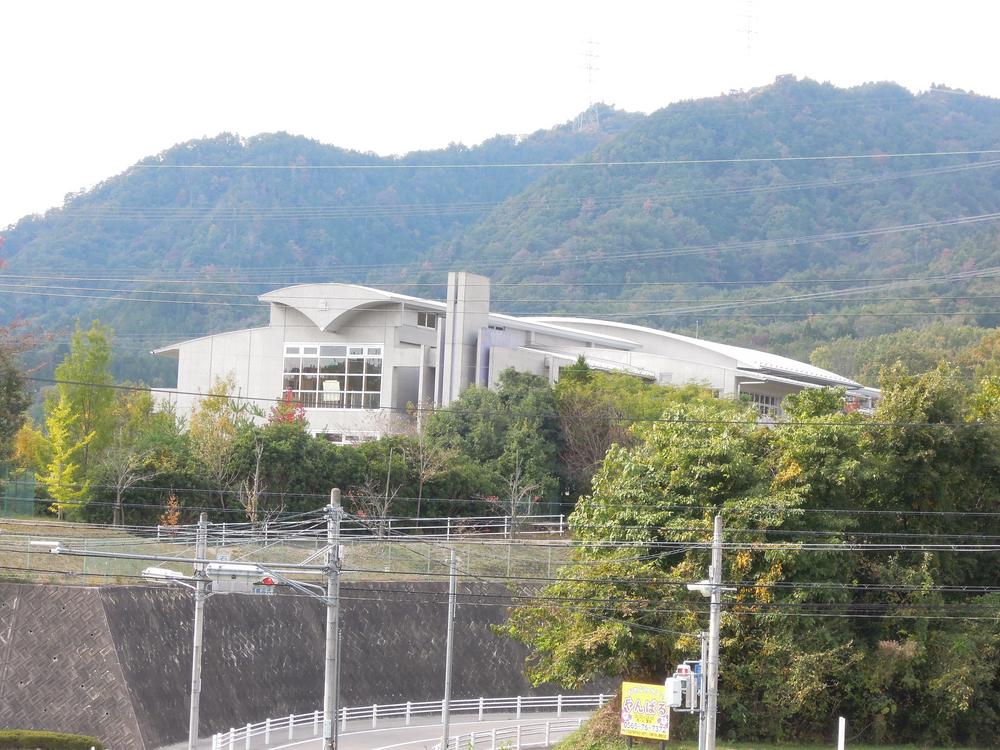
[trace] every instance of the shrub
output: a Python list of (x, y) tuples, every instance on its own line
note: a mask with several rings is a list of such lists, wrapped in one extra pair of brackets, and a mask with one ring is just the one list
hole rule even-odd
[(93, 737), (56, 732), (25, 730), (0, 730), (0, 750), (89, 750), (93, 747), (97, 750), (106, 750), (104, 744), (99, 740)]

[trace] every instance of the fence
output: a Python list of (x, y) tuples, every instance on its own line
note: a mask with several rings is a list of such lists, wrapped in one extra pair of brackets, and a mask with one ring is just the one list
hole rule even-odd
[(4, 517), (17, 516), (32, 516), (35, 512), (35, 488), (36, 482), (33, 474), (27, 474), (17, 477), (11, 477), (8, 471), (0, 471), (0, 516)]
[[(591, 695), (522, 696), (499, 698), (476, 698), (450, 701), (450, 714), (476, 714), (480, 722), (486, 714), (513, 714), (516, 719), (521, 719), (522, 713), (554, 710), (558, 720), (565, 711), (592, 710), (603, 706), (611, 696), (605, 694)], [(271, 719), (212, 735), (212, 750), (250, 750), (252, 738), (262, 737), (264, 747), (270, 746), (274, 742), (288, 742), (308, 736), (317, 737), (321, 735), (324, 719), (324, 711), (315, 712)], [(346, 730), (349, 721), (364, 721), (366, 728), (377, 729), (380, 721), (384, 723), (391, 720), (396, 725), (410, 726), (413, 717), (443, 715), (442, 700), (345, 708), (338, 710), (338, 720), (342, 731)], [(483, 743), (492, 738), (492, 730), (481, 734), (477, 741)], [(502, 738), (498, 733), (497, 742)]]
[[(499, 728), (457, 735), (449, 738), (448, 750), (498, 750), (502, 748), (512, 750), (519, 750), (523, 748), (538, 747), (546, 748), (582, 726), (583, 718), (561, 719), (535, 723), (521, 724), (511, 727)], [(439, 750), (440, 745), (436, 745), (434, 750)]]
[[(529, 537), (563, 535), (567, 532), (566, 516), (554, 515), (412, 518), (406, 517), (361, 520), (348, 518), (342, 521), (341, 532), (343, 537), (356, 540), (384, 538), (388, 536), (413, 535), (428, 540), (447, 540), (466, 535), (474, 535), (481, 538), (510, 539), (519, 536)], [(209, 539), (211, 544), (222, 546), (254, 542), (267, 542), (282, 535), (288, 536), (288, 529), (283, 524), (263, 522), (256, 525), (223, 522), (209, 524)], [(157, 540), (173, 540), (179, 537), (194, 537), (197, 529), (196, 525), (156, 525)], [(326, 542), (326, 525), (317, 523), (315, 529), (297, 529), (295, 535), (303, 544), (313, 540)]]

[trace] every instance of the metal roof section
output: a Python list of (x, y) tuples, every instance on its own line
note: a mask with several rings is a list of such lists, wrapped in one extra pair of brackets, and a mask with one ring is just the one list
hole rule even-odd
[(823, 387), (821, 384), (789, 378), (777, 376), (760, 371), (746, 370), (739, 370), (736, 377), (743, 378), (749, 378), (750, 382), (739, 382), (739, 386), (751, 385), (755, 382), (779, 383), (793, 385), (805, 389), (815, 389)]
[(183, 346), (200, 341), (223, 336), (239, 334), (244, 334), (255, 331), (266, 330), (269, 326), (256, 326), (258, 327), (240, 329), (201, 336), (177, 342), (152, 350), (150, 354), (159, 355), (177, 356), (179, 349)]
[[(654, 371), (625, 363), (586, 358), (589, 367), (594, 370), (612, 373), (624, 373), (650, 380), (655, 381), (657, 376)], [(575, 364), (579, 355), (569, 355), (548, 349), (532, 346), (525, 346), (520, 349), (533, 352), (541, 353), (552, 358)]]
[(584, 343), (591, 343), (597, 346), (628, 351), (634, 351), (642, 348), (639, 343), (623, 338), (546, 323), (534, 318), (528, 318), (496, 313), (489, 313), (491, 323), (495, 322), (499, 325), (519, 330), (553, 335), (561, 338)]
[(657, 329), (618, 322), (584, 318), (562, 317), (532, 317), (527, 319), (537, 322), (557, 324), (572, 328), (576, 326), (592, 326), (622, 331), (624, 333), (631, 331), (655, 335), (668, 340), (686, 343), (732, 359), (737, 369), (753, 371), (757, 374), (762, 373), (787, 374), (807, 379), (818, 385), (832, 385), (853, 388), (862, 387), (860, 383), (832, 372), (782, 356), (756, 350), (694, 338)]

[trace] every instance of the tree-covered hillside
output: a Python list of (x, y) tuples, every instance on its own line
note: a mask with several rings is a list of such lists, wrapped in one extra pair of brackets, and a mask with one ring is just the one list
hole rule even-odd
[(260, 322), (264, 311), (254, 297), (263, 290), (298, 281), (359, 281), (442, 298), (445, 271), (465, 268), (492, 276), (497, 310), (516, 313), (600, 315), (767, 349), (804, 359), (821, 344), (937, 324), (992, 328), (1000, 323), (993, 269), (1000, 268), (1000, 101), (941, 87), (916, 95), (890, 82), (845, 89), (784, 76), (768, 87), (708, 99), (677, 103), (645, 117), (602, 107), (600, 132), (568, 124), (520, 138), (499, 136), (473, 148), (458, 146), (393, 158), (352, 152), (281, 133), (244, 139), (229, 135), (179, 145), (80, 195), (70, 196), (63, 208), (23, 220), (5, 233), (6, 286), (0, 296), (0, 316), (33, 319), (63, 342), (74, 318), (100, 318), (116, 329), (118, 375), (163, 381), (170, 373), (146, 353), (151, 347), (184, 337)]
[[(993, 298), (993, 277), (934, 284), (912, 282), (844, 295), (843, 290), (887, 278), (934, 278), (979, 272), (1000, 265), (996, 218), (943, 228), (934, 224), (1000, 211), (1000, 154), (830, 159), (838, 156), (994, 150), (1000, 148), (1000, 101), (939, 88), (917, 96), (889, 82), (848, 89), (785, 77), (760, 90), (668, 106), (596, 150), (589, 160), (614, 166), (563, 168), (540, 179), (437, 253), (438, 264), (459, 266), (473, 257), (500, 282), (530, 285), (505, 289), (509, 310), (618, 315), (623, 320), (694, 332), (724, 340), (763, 347), (805, 358), (814, 346), (834, 337), (878, 334), (939, 319), (990, 326), (1000, 323)], [(773, 303), (797, 295), (811, 295), (807, 301)]]
[[(0, 296), (2, 319), (25, 318), (51, 331), (64, 346), (74, 318), (99, 318), (117, 330), (119, 374), (156, 379), (156, 361), (146, 353), (153, 345), (192, 335), (260, 322), (265, 310), (255, 302), (256, 294), (282, 284), (311, 280), (367, 280), (374, 270), (419, 262), (434, 246), (456, 234), (494, 206), (544, 174), (546, 169), (479, 168), (471, 165), (558, 162), (575, 159), (630, 126), (642, 116), (601, 107), (601, 131), (581, 129), (569, 123), (525, 136), (498, 136), (472, 148), (454, 144), (445, 149), (387, 158), (343, 149), (279, 132), (246, 139), (231, 134), (180, 144), (83, 193), (68, 196), (63, 207), (23, 219), (5, 232), (2, 253), (8, 278)], [(127, 301), (122, 299), (167, 300), (161, 304)], [(31, 285), (20, 291), (13, 284)]]

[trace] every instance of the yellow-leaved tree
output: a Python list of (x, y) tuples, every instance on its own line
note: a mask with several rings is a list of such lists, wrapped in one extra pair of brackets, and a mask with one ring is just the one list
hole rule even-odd
[(77, 417), (68, 398), (63, 393), (55, 405), (50, 409), (46, 417), (47, 436), (45, 450), (46, 461), (40, 472), (36, 473), (36, 479), (44, 485), (53, 502), (50, 508), (62, 520), (67, 509), (75, 507), (86, 497), (89, 490), (89, 482), (84, 476), (76, 457), (92, 440), (95, 433), (91, 431), (78, 438), (74, 434), (74, 428)]

